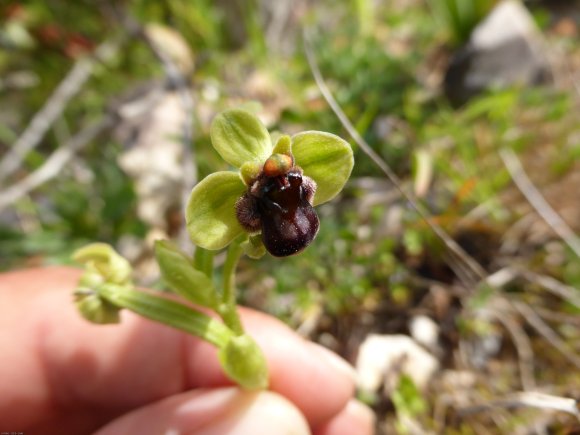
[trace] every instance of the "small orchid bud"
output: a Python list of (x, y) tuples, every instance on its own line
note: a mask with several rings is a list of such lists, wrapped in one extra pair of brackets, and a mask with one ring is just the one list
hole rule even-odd
[(220, 349), (218, 354), (221, 364), (229, 378), (233, 380), (244, 388), (252, 390), (257, 389), (264, 389), (268, 387), (268, 370), (266, 360), (261, 350), (254, 340), (249, 335), (233, 336), (224, 347)]
[(85, 265), (91, 270), (101, 275), (106, 282), (122, 285), (131, 283), (131, 278), (132, 270), (129, 262), (115, 251), (110, 245), (103, 243), (93, 243), (77, 250), (73, 255), (74, 260)]
[(120, 309), (101, 297), (98, 292), (88, 287), (78, 287), (74, 293), (74, 299), (78, 310), (85, 319), (93, 323), (100, 324), (110, 324), (119, 323), (120, 319), (119, 315)]

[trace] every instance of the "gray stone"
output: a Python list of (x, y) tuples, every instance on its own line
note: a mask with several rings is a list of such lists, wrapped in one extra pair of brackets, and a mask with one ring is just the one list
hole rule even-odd
[(541, 35), (530, 14), (519, 0), (504, 0), (497, 5), (486, 18), (474, 30), (467, 44), (454, 55), (446, 72), (444, 84), (446, 94), (454, 105), (461, 105), (477, 94), (487, 89), (515, 85), (536, 85), (550, 80), (550, 70)]

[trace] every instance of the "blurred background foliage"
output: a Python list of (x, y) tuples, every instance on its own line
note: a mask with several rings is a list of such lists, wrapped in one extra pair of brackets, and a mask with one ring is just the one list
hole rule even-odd
[[(0, 187), (0, 193), (42, 167), (49, 157), (86, 127), (110, 118), (112, 125), (82, 147), (55, 177), (0, 209), (0, 270), (51, 264), (70, 264), (70, 253), (90, 240), (110, 243), (131, 259), (143, 284), (156, 285), (158, 273), (152, 263), (151, 241), (158, 236), (177, 236), (181, 224), (180, 205), (158, 210), (163, 224), (155, 225), (138, 215), (140, 198), (134, 177), (118, 164), (124, 153), (141, 142), (126, 139), (140, 134), (140, 124), (127, 129), (118, 113), (131, 98), (146, 99), (153, 88), (171, 92), (167, 67), (147, 42), (153, 40), (181, 71), (193, 96), (191, 148), (199, 178), (226, 167), (209, 144), (208, 130), (212, 117), (222, 109), (251, 102), (270, 129), (289, 133), (310, 129), (329, 131), (350, 139), (316, 87), (302, 46), (302, 25), (311, 27), (313, 52), (336, 99), (360, 134), (431, 212), (431, 220), (441, 226), (490, 274), (511, 266), (548, 276), (576, 292), (580, 284), (580, 263), (575, 253), (537, 216), (515, 187), (499, 153), (503, 147), (516, 151), (527, 172), (552, 205), (576, 232), (580, 229), (579, 165), (580, 137), (578, 80), (571, 80), (579, 63), (578, 25), (552, 8), (562, 2), (528, 2), (548, 47), (566, 61), (553, 63), (554, 84), (541, 87), (514, 86), (489, 90), (458, 107), (451, 105), (441, 90), (444, 73), (453, 51), (467, 42), (472, 31), (497, 2), (493, 0), (294, 1), (272, 2), (255, 0), (79, 1), (46, 0), (18, 2), (7, 0), (0, 5), (0, 156), (4, 158), (31, 120), (75, 65), (92, 56), (102, 44), (113, 44), (112, 55), (92, 62), (88, 79), (66, 105), (39, 143)], [(301, 255), (284, 259), (243, 260), (238, 280), (244, 303), (276, 314), (304, 334), (354, 361), (359, 344), (368, 332), (409, 334), (408, 321), (417, 313), (428, 314), (439, 324), (442, 368), (465, 368), (460, 343), (476, 343), (493, 322), (473, 317), (472, 298), (493, 310), (493, 302), (476, 288), (463, 288), (439, 239), (353, 141), (356, 165), (350, 182), (340, 198), (319, 208), (322, 225), (316, 241)], [(394, 396), (368, 399), (378, 412), (380, 431), (402, 426), (390, 417), (402, 413), (434, 431), (442, 422), (431, 416), (443, 387), (435, 385), (425, 396), (404, 376)], [(580, 381), (576, 364), (557, 352), (534, 330), (527, 330), (537, 354), (536, 371), (540, 385), (549, 385), (552, 392), (580, 397)], [(496, 354), (486, 356), (486, 366), (474, 370), (479, 397), (488, 397), (516, 390), (517, 350), (507, 337)], [(536, 306), (556, 316), (577, 316), (579, 307), (538, 290), (540, 286), (517, 277), (504, 289), (509, 296)], [(506, 430), (523, 416), (461, 418), (449, 411), (443, 418), (451, 433), (478, 433), (477, 424)], [(553, 324), (571, 352), (580, 350), (577, 320)], [(561, 417), (550, 423), (556, 431), (572, 425)], [(443, 296), (435, 296), (437, 288), (447, 289)], [(164, 30), (147, 32), (153, 24)], [(485, 377), (498, 374), (497, 382)]]

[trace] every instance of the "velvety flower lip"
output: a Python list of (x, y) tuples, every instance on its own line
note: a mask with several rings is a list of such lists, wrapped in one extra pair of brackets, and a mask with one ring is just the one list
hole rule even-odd
[(213, 146), (224, 160), (239, 170), (237, 171), (222, 171), (211, 174), (199, 182), (192, 190), (186, 209), (186, 222), (190, 237), (196, 245), (209, 250), (223, 249), (246, 230), (237, 219), (235, 204), (248, 190), (248, 186), (263, 170), (263, 166), (270, 156), (281, 153), (292, 156), (294, 165), (302, 170), (304, 175), (314, 181), (317, 186), (311, 205), (319, 205), (332, 199), (341, 191), (349, 177), (354, 164), (352, 149), (348, 143), (336, 135), (319, 131), (304, 131), (291, 137), (282, 136), (274, 146), (266, 128), (256, 116), (242, 109), (232, 109), (221, 113), (213, 120), (210, 133)]

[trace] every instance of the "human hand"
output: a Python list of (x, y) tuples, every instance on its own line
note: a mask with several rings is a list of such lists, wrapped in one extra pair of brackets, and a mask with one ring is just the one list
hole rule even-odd
[(373, 433), (373, 415), (369, 409), (352, 399), (354, 388), (352, 369), (342, 360), (324, 348), (304, 340), (280, 322), (268, 315), (247, 309), (240, 311), (247, 331), (260, 345), (268, 361), (270, 372), (270, 391), (248, 392), (233, 386), (223, 373), (218, 363), (215, 348), (201, 340), (123, 311), (121, 324), (114, 325), (93, 325), (81, 318), (72, 302), (72, 293), (81, 271), (68, 268), (46, 268), (0, 274), (0, 431), (49, 434), (83, 434), (97, 430), (99, 435), (128, 434), (246, 434), (257, 435), (268, 434), (365, 435)]

